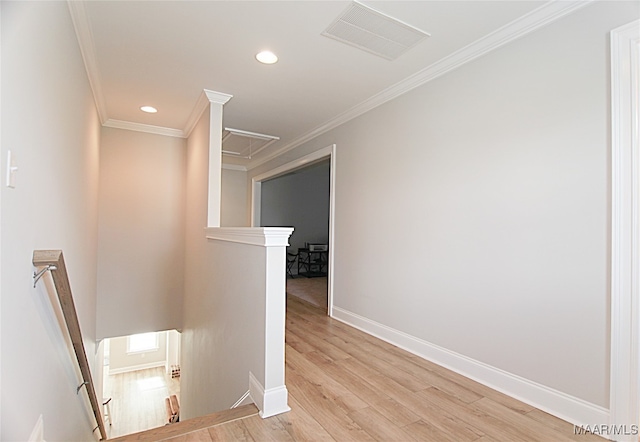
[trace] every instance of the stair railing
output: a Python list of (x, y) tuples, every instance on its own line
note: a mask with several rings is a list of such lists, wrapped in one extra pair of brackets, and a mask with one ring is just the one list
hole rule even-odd
[(33, 265), (38, 268), (42, 268), (38, 273), (34, 273), (34, 286), (46, 271), (50, 271), (52, 276), (69, 335), (75, 352), (77, 361), (84, 381), (77, 388), (77, 394), (84, 384), (97, 424), (96, 429), (100, 429), (101, 440), (107, 440), (107, 435), (100, 408), (100, 402), (98, 402), (84, 346), (80, 327), (72, 295), (67, 271), (61, 250), (35, 250), (33, 256)]

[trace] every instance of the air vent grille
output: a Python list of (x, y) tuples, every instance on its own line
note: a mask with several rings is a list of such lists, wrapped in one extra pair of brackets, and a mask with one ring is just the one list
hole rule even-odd
[(346, 11), (331, 24), (322, 34), (323, 35), (364, 50), (389, 60), (393, 60), (430, 35), (414, 27), (365, 6), (357, 2), (353, 2)]

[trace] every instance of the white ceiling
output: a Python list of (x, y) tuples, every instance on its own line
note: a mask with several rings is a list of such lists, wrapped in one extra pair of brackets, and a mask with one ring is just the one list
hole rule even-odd
[[(164, 133), (179, 136), (188, 135), (190, 118), (204, 89), (234, 95), (224, 108), (224, 126), (280, 137), (250, 160), (225, 156), (225, 162), (253, 167), (310, 137), (351, 118), (464, 62), (585, 4), (585, 2), (497, 1), (363, 1), (366, 5), (427, 32), (432, 35), (393, 62), (320, 35), (349, 5), (349, 1), (264, 1), (103, 1), (71, 2), (72, 14), (102, 120), (106, 125), (162, 132), (142, 125), (173, 129)], [(278, 55), (279, 63), (264, 66), (255, 60), (255, 53), (268, 48)], [(143, 105), (152, 105), (160, 110), (155, 114), (145, 114), (138, 109)]]

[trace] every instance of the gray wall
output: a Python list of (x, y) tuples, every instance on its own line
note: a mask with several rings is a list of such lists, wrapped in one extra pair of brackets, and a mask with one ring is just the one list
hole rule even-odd
[(254, 177), (303, 155), (336, 143), (336, 176), (334, 306), (480, 362), (605, 408), (609, 405), (609, 136), (609, 68), (608, 31), (638, 17), (638, 5), (632, 2), (604, 2), (591, 5), (492, 52), (312, 140), (283, 157), (250, 171)]
[(327, 160), (287, 175), (263, 182), (261, 186), (261, 227), (294, 227), (295, 229), (289, 240), (290, 246), (289, 250), (294, 251), (304, 246), (304, 242), (327, 244), (329, 235), (329, 203), (330, 181), (330, 164)]
[(66, 2), (1, 2), (2, 98), (2, 166), (10, 148), (15, 155), (19, 169), (15, 189), (1, 187), (1, 337), (1, 422), (0, 441), (26, 441), (41, 415), (44, 423), (44, 437), (47, 441), (94, 440), (92, 430), (95, 425), (84, 390), (75, 395), (80, 379), (67, 333), (61, 332), (57, 299), (48, 275), (32, 288), (32, 257), (34, 249), (59, 249), (63, 250), (89, 363), (93, 366), (96, 334), (97, 236), (97, 207), (100, 124)]
[(247, 198), (247, 172), (228, 169), (223, 167), (221, 178), (221, 215), (220, 227), (248, 227), (250, 224), (248, 213)]
[[(187, 155), (187, 141), (179, 138), (104, 127), (101, 134), (100, 161), (98, 285), (97, 332), (99, 339), (145, 332), (181, 328), (184, 281), (185, 226)], [(246, 172), (223, 169), (222, 173), (221, 222), (223, 226), (242, 226), (248, 223), (246, 200), (247, 190)]]
[(208, 374), (202, 364), (213, 364), (213, 355), (203, 349), (212, 346), (209, 328), (214, 326), (208, 319), (211, 299), (207, 296), (205, 274), (206, 269), (206, 246), (205, 229), (207, 225), (209, 144), (209, 112), (205, 111), (189, 137), (187, 145), (185, 259), (185, 284), (183, 306), (183, 327), (181, 337), (181, 411), (184, 417), (201, 415), (203, 409), (210, 405), (200, 394), (204, 387), (211, 394)]
[(104, 127), (102, 131), (100, 157), (98, 288), (98, 305), (97, 332), (99, 338), (122, 336), (138, 333), (180, 328), (182, 323), (182, 303), (184, 284), (184, 240), (185, 206), (186, 143), (184, 139)]

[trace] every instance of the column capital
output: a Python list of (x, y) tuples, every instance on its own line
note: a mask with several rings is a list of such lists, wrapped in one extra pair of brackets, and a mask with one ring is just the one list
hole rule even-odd
[(213, 103), (223, 105), (227, 103), (233, 96), (228, 94), (223, 93), (204, 89), (203, 91), (210, 103)]

